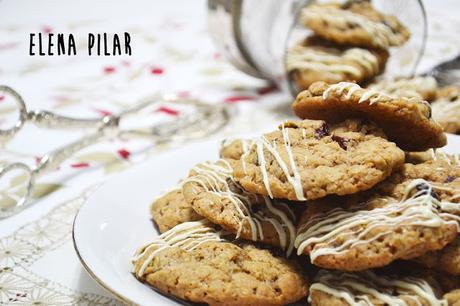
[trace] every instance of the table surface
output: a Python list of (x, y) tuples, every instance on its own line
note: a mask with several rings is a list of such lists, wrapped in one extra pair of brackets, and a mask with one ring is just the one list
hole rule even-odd
[[(208, 34), (205, 1), (153, 1), (149, 0), (119, 1), (50, 1), (2, 0), (0, 4), (0, 82), (13, 87), (23, 96), (29, 108), (52, 110), (61, 114), (82, 117), (95, 117), (117, 112), (147, 96), (157, 92), (195, 98), (212, 103), (227, 103), (234, 109), (232, 122), (215, 137), (227, 138), (264, 131), (290, 116), (288, 95), (278, 91), (265, 82), (242, 74), (234, 68), (216, 51)], [(0, 304), (31, 304), (38, 301), (48, 305), (115, 305), (119, 303), (91, 279), (79, 263), (71, 242), (71, 228), (74, 215), (88, 194), (99, 184), (134, 164), (153, 156), (160, 150), (168, 150), (167, 146), (154, 146), (146, 140), (111, 140), (80, 151), (56, 170), (40, 178), (37, 184), (33, 205), (16, 216), (0, 221)], [(460, 2), (428, 0), (426, 4), (429, 17), (429, 39), (427, 52), (422, 64), (423, 70), (460, 52), (460, 34), (452, 29), (460, 29), (460, 22), (454, 14), (460, 10)], [(84, 135), (82, 131), (55, 131), (40, 129), (27, 125), (13, 140), (0, 150), (0, 162), (22, 161), (32, 166), (40, 156)], [(29, 35), (33, 33), (73, 33), (81, 50), (77, 56), (28, 56)], [(118, 33), (129, 32), (132, 37), (133, 54), (129, 56), (88, 57), (85, 53), (87, 33)], [(154, 108), (150, 114), (152, 121), (173, 120), (182, 111), (172, 106)], [(8, 108), (0, 108), (0, 117), (12, 111)]]

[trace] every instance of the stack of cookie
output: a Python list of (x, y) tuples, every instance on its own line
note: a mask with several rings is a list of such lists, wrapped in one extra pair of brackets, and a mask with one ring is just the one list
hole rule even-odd
[(150, 212), (162, 235), (138, 250), (133, 260), (134, 276), (164, 293), (186, 300), (215, 305), (282, 305), (292, 303), (319, 305), (454, 305), (460, 296), (460, 242), (460, 157), (432, 150), (446, 145), (446, 137), (441, 126), (431, 118), (430, 104), (420, 97), (391, 96), (378, 89), (365, 89), (354, 83), (329, 84), (319, 81), (297, 96), (292, 109), (303, 120), (283, 122), (278, 129), (255, 139), (226, 141), (222, 144), (219, 161), (197, 164), (176, 187), (154, 201)]
[(300, 18), (301, 23), (311, 30), (313, 34), (288, 51), (286, 58), (286, 68), (298, 91), (305, 89), (315, 81), (324, 81), (328, 83), (336, 83), (342, 81), (352, 81), (361, 84), (368, 83), (384, 71), (389, 54), (389, 48), (402, 45), (410, 39), (410, 32), (396, 17), (384, 14), (376, 10), (369, 1), (355, 1), (351, 0), (341, 4), (333, 2), (324, 4), (315, 3), (307, 6), (301, 11)]

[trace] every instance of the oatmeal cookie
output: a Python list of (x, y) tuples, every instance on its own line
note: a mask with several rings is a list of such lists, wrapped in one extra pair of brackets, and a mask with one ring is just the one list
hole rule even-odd
[(369, 191), (346, 197), (325, 198), (309, 203), (299, 223), (295, 245), (299, 254), (308, 254), (312, 263), (325, 268), (352, 271), (357, 271), (384, 266), (398, 259), (411, 259), (422, 255), (430, 251), (440, 250), (456, 238), (460, 213), (460, 168), (452, 166), (447, 160), (433, 160), (419, 164), (405, 164), (401, 170)]
[(289, 206), (279, 201), (274, 201), (269, 198), (248, 193), (240, 187), (233, 177), (233, 169), (230, 163), (224, 159), (214, 163), (201, 163), (191, 170), (191, 175), (184, 181), (183, 192), (186, 200), (197, 213), (207, 219), (239, 237), (257, 242), (261, 242), (280, 247), (290, 254), (293, 249), (295, 234), (295, 215)]
[(204, 221), (182, 223), (168, 231), (152, 242), (140, 248), (136, 253), (133, 259), (134, 273), (135, 277), (166, 294), (172, 295), (185, 300), (213, 305), (282, 305), (292, 303), (306, 296), (308, 291), (308, 284), (299, 267), (292, 262), (282, 258), (276, 257), (267, 250), (260, 250), (249, 244), (240, 246), (226, 241), (211, 227)]
[(422, 151), (432, 148), (437, 148), (446, 145), (447, 139), (441, 126), (431, 118), (431, 108), (429, 103), (418, 98), (406, 98), (392, 97), (375, 90), (365, 89), (356, 84), (344, 82), (332, 85), (321, 82), (316, 82), (310, 86), (308, 90), (300, 92), (292, 106), (296, 115), (303, 119), (319, 119), (331, 122), (339, 122), (343, 120), (356, 117), (370, 120), (383, 130), (390, 141), (396, 142), (399, 147), (408, 151)]
[(348, 120), (338, 124), (329, 125), (320, 120), (287, 121), (280, 126), (279, 130), (266, 134), (256, 140), (247, 153), (243, 155), (234, 170), (234, 176), (244, 189), (250, 192), (277, 198), (302, 201), (320, 198), (330, 194), (345, 195), (368, 189), (384, 179), (404, 163), (404, 152), (393, 143), (386, 140), (384, 134), (373, 125), (364, 123), (358, 120)]
[(286, 67), (292, 80), (294, 81), (298, 91), (306, 89), (313, 83), (317, 81), (323, 81), (327, 83), (336, 83), (342, 81), (354, 81), (359, 83), (368, 81), (383, 72), (388, 56), (388, 52), (384, 50), (368, 50), (363, 48), (353, 47), (344, 47), (326, 42), (315, 37), (310, 37), (302, 43), (288, 50), (286, 61)]
[(337, 43), (370, 48), (387, 49), (391, 46), (399, 46), (404, 44), (410, 37), (410, 33), (406, 27), (398, 21), (396, 17), (382, 14), (374, 9), (369, 1), (364, 1), (358, 2), (354, 1), (348, 1), (343, 4), (336, 3), (318, 4), (307, 5), (301, 12), (301, 21), (305, 26), (309, 28), (317, 35)]

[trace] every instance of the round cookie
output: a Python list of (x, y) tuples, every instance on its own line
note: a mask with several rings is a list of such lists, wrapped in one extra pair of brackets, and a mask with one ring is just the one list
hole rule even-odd
[(233, 169), (230, 163), (224, 159), (214, 163), (203, 163), (199, 164), (191, 170), (190, 175), (183, 183), (183, 193), (186, 200), (196, 213), (236, 235), (236, 237), (274, 245), (286, 250), (288, 255), (292, 252), (295, 238), (295, 214), (286, 204), (274, 201), (268, 198), (248, 193), (237, 184), (233, 177)]
[(238, 160), (240, 159), (241, 155), (248, 151), (253, 142), (253, 140), (249, 139), (229, 139), (222, 142), (221, 147), (219, 152), (220, 158)]
[(385, 94), (398, 97), (402, 97), (411, 98), (413, 97), (428, 101), (435, 99), (437, 90), (437, 81), (432, 77), (414, 77), (412, 78), (402, 78), (394, 80), (383, 80), (376, 83), (372, 84), (368, 87), (369, 89), (379, 91)]
[(405, 43), (410, 37), (410, 33), (407, 28), (398, 21), (396, 17), (382, 14), (374, 9), (370, 3), (366, 1), (348, 1), (343, 4), (336, 3), (318, 4), (307, 5), (301, 12), (300, 18), (302, 23), (313, 31), (317, 35), (337, 43), (371, 48), (383, 49), (387, 49), (391, 46), (399, 46)]
[(201, 220), (203, 218), (195, 212), (189, 203), (185, 201), (182, 191), (182, 187), (179, 186), (157, 198), (151, 205), (151, 215), (161, 234), (179, 224), (184, 222)]
[(288, 260), (274, 256), (267, 250), (260, 250), (251, 245), (238, 246), (222, 239), (220, 234), (203, 221), (183, 223), (166, 232), (154, 241), (140, 248), (136, 253), (133, 259), (134, 273), (135, 277), (166, 294), (172, 295), (185, 300), (213, 305), (283, 305), (295, 302), (307, 295), (308, 285), (298, 266)]
[(342, 47), (335, 45), (314, 37), (309, 37), (302, 43), (288, 50), (286, 58), (286, 68), (298, 91), (306, 89), (313, 83), (317, 81), (323, 81), (327, 83), (336, 83), (342, 81), (347, 81), (364, 82), (374, 77), (383, 71), (388, 57), (388, 52), (383, 50), (369, 50), (361, 48), (352, 48)]
[(234, 169), (234, 176), (244, 189), (250, 192), (269, 196), (275, 198), (304, 201), (320, 198), (330, 194), (345, 195), (368, 189), (384, 179), (404, 163), (404, 152), (397, 148), (395, 144), (384, 139), (384, 135), (375, 126), (363, 123), (358, 120), (348, 120), (340, 124), (328, 125), (323, 121), (319, 120), (287, 121), (280, 126), (279, 130), (266, 134), (256, 140), (248, 152), (243, 155)]
[(325, 198), (309, 204), (300, 221), (295, 244), (298, 254), (308, 254), (312, 263), (325, 268), (349, 271), (357, 271), (384, 266), (398, 259), (412, 259), (430, 251), (439, 250), (455, 239), (460, 221), (460, 199), (458, 195), (460, 188), (460, 169), (450, 164), (445, 160), (432, 160), (421, 164), (405, 164), (402, 170), (369, 191), (347, 197), (337, 198)]
[(441, 126), (431, 118), (431, 107), (426, 101), (416, 98), (404, 98), (392, 97), (375, 90), (365, 89), (356, 84), (344, 82), (332, 85), (320, 81), (311, 85), (308, 90), (299, 93), (292, 107), (296, 115), (303, 119), (319, 119), (334, 123), (347, 119), (356, 117), (370, 120), (383, 129), (389, 140), (396, 142), (399, 147), (408, 151), (422, 151), (432, 148), (437, 148), (446, 145), (447, 139)]
[(445, 305), (445, 301), (437, 296), (439, 295), (430, 283), (421, 278), (409, 277), (404, 277), (380, 275), (374, 272), (370, 271), (352, 274), (336, 271), (328, 271), (322, 270), (318, 274), (310, 288), (309, 300), (312, 306), (338, 306), (361, 305), (439, 305)]

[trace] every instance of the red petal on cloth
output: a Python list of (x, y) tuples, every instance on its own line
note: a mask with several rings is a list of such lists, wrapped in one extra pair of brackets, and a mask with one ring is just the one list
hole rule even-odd
[(224, 102), (229, 103), (237, 103), (243, 101), (249, 101), (256, 100), (257, 98), (257, 97), (246, 95), (234, 95), (236, 96), (231, 96), (224, 99)]
[(132, 64), (128, 61), (126, 60), (123, 60), (122, 62), (121, 60), (121, 64), (126, 67), (128, 67)]
[(53, 29), (51, 27), (47, 26), (43, 26), (41, 30), (41, 32), (47, 34), (53, 32)]
[(84, 168), (89, 167), (89, 163), (83, 162), (79, 163), (77, 163), (71, 164), (71, 167), (74, 168)]
[(0, 102), (2, 102), (5, 98), (5, 96), (4, 95), (0, 95)]
[(103, 109), (93, 108), (94, 111), (98, 113), (102, 116), (108, 116), (112, 115), (112, 112), (108, 111)]
[(270, 86), (258, 88), (257, 91), (257, 92), (259, 95), (263, 95), (273, 92), (277, 90), (277, 87), (274, 85), (270, 85)]
[(121, 150), (120, 148), (117, 152), (121, 158), (125, 159), (129, 159), (129, 157), (131, 154), (129, 151), (123, 148)]
[(163, 106), (158, 108), (154, 111), (157, 112), (161, 112), (169, 115), (176, 116), (179, 114), (179, 111), (173, 109), (168, 107)]
[(150, 72), (150, 73), (155, 75), (159, 75), (164, 73), (164, 69), (160, 67), (151, 67)]
[(103, 72), (106, 74), (110, 74), (115, 72), (116, 70), (116, 68), (112, 66), (107, 66), (103, 68)]
[(220, 57), (222, 57), (220, 53), (217, 52), (213, 54), (213, 59), (218, 60), (222, 58)]

